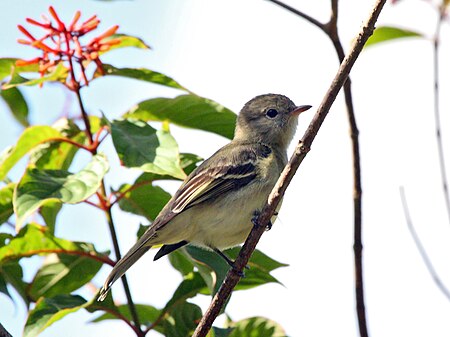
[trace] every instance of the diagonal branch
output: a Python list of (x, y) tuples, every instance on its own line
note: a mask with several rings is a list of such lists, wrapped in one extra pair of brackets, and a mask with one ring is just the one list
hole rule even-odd
[(415, 230), (410, 214), (404, 189), (403, 187), (400, 187), (400, 194), (401, 200), (406, 222), (409, 230), (413, 238), (415, 244), (424, 262), (426, 267), (432, 278), (437, 286), (446, 297), (450, 301), (450, 292), (443, 283), (437, 273), (416, 231)]
[(0, 337), (12, 337), (9, 333), (3, 326), (0, 322)]
[(253, 228), (241, 250), (235, 262), (235, 268), (230, 269), (226, 277), (219, 290), (213, 298), (211, 303), (205, 314), (202, 318), (194, 333), (193, 337), (204, 337), (211, 328), (212, 324), (238, 282), (243, 269), (247, 263), (258, 242), (275, 211), (283, 195), (299, 166), (309, 151), (310, 147), (330, 109), (340, 89), (343, 85), (347, 78), (349, 73), (369, 36), (373, 33), (375, 23), (386, 1), (387, 0), (377, 0), (368, 18), (363, 25), (359, 34), (353, 41), (349, 54), (345, 58), (340, 67), (314, 117), (304, 135), (297, 146), (294, 153), (289, 162), (283, 171), (266, 204), (256, 222), (258, 225)]

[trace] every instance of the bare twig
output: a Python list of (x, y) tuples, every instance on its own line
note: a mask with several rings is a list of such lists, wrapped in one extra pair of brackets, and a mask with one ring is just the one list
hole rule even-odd
[[(133, 320), (139, 334), (136, 334), (140, 337), (145, 335), (141, 328), (139, 318), (136, 307), (134, 303), (132, 298), (131, 293), (127, 279), (124, 274), (121, 278), (131, 315), (133, 318)], [(120, 247), (118, 243), (118, 239), (112, 215), (111, 207), (110, 203), (103, 208), (107, 221), (110, 231), (114, 249), (117, 262), (121, 259)], [(104, 180), (102, 180), (100, 189), (101, 193), (101, 197), (104, 198), (102, 202), (105, 202), (106, 196), (106, 190)]]
[(425, 265), (437, 286), (446, 297), (450, 301), (450, 292), (443, 283), (437, 273), (417, 233), (413, 225), (413, 222), (411, 218), (404, 189), (403, 187), (400, 187), (400, 194), (401, 200), (406, 222), (409, 230), (413, 238), (415, 244), (425, 264)]
[(242, 270), (247, 263), (274, 212), (286, 189), (293, 177), (296, 171), (308, 152), (313, 141), (340, 89), (343, 85), (347, 78), (349, 73), (369, 36), (373, 33), (375, 23), (386, 1), (387, 0), (377, 0), (368, 18), (362, 27), (360, 32), (353, 42), (349, 53), (345, 58), (340, 67), (314, 117), (304, 135), (297, 146), (292, 157), (282, 173), (277, 183), (272, 191), (266, 204), (257, 220), (258, 225), (253, 228), (242, 248), (235, 262), (235, 268), (230, 269), (219, 290), (213, 298), (211, 303), (205, 314), (202, 318), (194, 333), (193, 337), (205, 337), (211, 327), (213, 322), (220, 312), (222, 307), (229, 297), (233, 289), (239, 281)]
[(9, 332), (5, 329), (1, 323), (0, 324), (0, 337), (12, 337), (10, 333), (9, 335)]
[[(344, 95), (350, 129), (350, 133), (352, 148), (353, 172), (353, 193), (354, 215), (354, 243), (353, 247), (354, 251), (355, 277), (355, 289), (356, 309), (360, 334), (361, 337), (368, 337), (367, 322), (365, 312), (363, 277), (363, 263), (362, 254), (363, 250), (362, 239), (362, 193), (359, 136), (352, 96), (351, 81), (349, 76), (344, 84)], [(278, 5), (305, 19), (319, 28), (329, 37), (332, 42), (340, 62), (344, 61), (345, 53), (339, 37), (337, 24), (338, 18), (338, 0), (331, 0), (331, 15), (328, 24), (321, 24), (300, 11), (295, 9), (276, 0), (268, 0)]]
[(439, 15), (434, 36), (433, 53), (434, 90), (434, 104), (435, 126), (437, 144), (442, 185), (447, 213), (449, 223), (450, 225), (450, 196), (448, 188), (448, 183), (443, 145), (440, 118), (440, 109), (439, 102), (440, 104), (439, 75), (439, 56), (440, 34), (442, 24), (445, 17), (445, 5), (444, 3), (439, 6)]
[(300, 11), (280, 1), (276, 0), (267, 0), (301, 17), (309, 22), (314, 25), (323, 30), (325, 30), (326, 24), (324, 24), (312, 17), (307, 14)]

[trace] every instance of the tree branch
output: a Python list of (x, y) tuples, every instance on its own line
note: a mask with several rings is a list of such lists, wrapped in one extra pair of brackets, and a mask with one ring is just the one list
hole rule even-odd
[[(101, 207), (105, 214), (109, 228), (117, 261), (119, 261), (121, 257), (120, 249), (112, 215), (111, 209), (111, 205), (108, 201), (104, 179), (101, 180), (100, 193), (97, 193)], [(99, 132), (94, 140), (91, 130), (91, 127), (88, 114), (87, 115), (81, 95), (79, 84), (74, 85), (75, 90), (85, 127), (89, 143), (92, 147), (90, 152), (94, 155), (97, 154), (98, 139), (100, 131)], [(137, 313), (136, 307), (133, 301), (126, 276), (125, 275), (121, 278), (131, 315), (133, 319), (136, 329), (139, 332), (138, 337), (145, 336), (145, 335), (142, 331), (140, 324), (139, 317)], [(71, 75), (74, 82), (74, 73), (71, 59), (69, 57), (71, 74)]]
[(12, 337), (9, 333), (3, 326), (0, 322), (0, 337)]
[(450, 300), (450, 292), (445, 286), (438, 275), (426, 251), (426, 250), (421, 242), (419, 237), (413, 225), (408, 206), (404, 189), (403, 187), (400, 187), (400, 194), (401, 200), (406, 222), (409, 230), (413, 238), (415, 244), (424, 262), (427, 269), (435, 283), (448, 300)]
[(324, 31), (325, 31), (326, 24), (324, 24), (312, 17), (278, 0), (267, 0), (293, 13), (301, 17), (312, 24)]
[(445, 4), (441, 4), (439, 7), (439, 15), (434, 36), (433, 53), (433, 62), (434, 84), (434, 105), (435, 127), (437, 145), (438, 149), (439, 163), (443, 191), (447, 213), (449, 224), (450, 222), (450, 197), (448, 187), (448, 183), (443, 145), (440, 118), (440, 109), (439, 105), (440, 101), (439, 76), (439, 54), (440, 34), (442, 23), (445, 17)]
[(373, 33), (375, 23), (386, 1), (387, 0), (377, 0), (374, 7), (371, 12), (369, 17), (365, 22), (360, 32), (353, 42), (349, 53), (345, 58), (340, 67), (314, 117), (304, 135), (297, 146), (293, 155), (283, 171), (277, 183), (271, 193), (267, 202), (257, 220), (257, 226), (254, 226), (242, 248), (235, 262), (235, 268), (230, 269), (226, 277), (219, 290), (213, 298), (211, 303), (205, 314), (202, 318), (194, 333), (193, 337), (203, 337), (207, 334), (216, 318), (236, 285), (240, 279), (241, 272), (248, 261), (257, 244), (283, 195), (299, 166), (307, 154), (314, 139), (338, 93), (346, 80), (349, 73), (369, 36)]
[[(137, 313), (136, 307), (134, 303), (132, 298), (131, 293), (127, 279), (124, 274), (121, 278), (131, 315), (133, 319), (134, 323), (136, 327), (139, 332), (138, 336), (145, 336), (145, 334), (141, 329), (139, 317)], [(110, 231), (114, 249), (117, 262), (121, 259), (120, 247), (119, 247), (117, 235), (112, 215), (111, 207), (110, 203), (104, 206), (104, 211)], [(103, 201), (104, 203), (106, 199), (106, 190), (104, 180), (102, 180), (100, 189), (101, 191), (101, 198), (104, 198)]]
[[(362, 193), (359, 136), (353, 103), (350, 77), (349, 76), (344, 84), (344, 95), (350, 129), (350, 133), (352, 148), (353, 174), (353, 191), (354, 225), (354, 243), (353, 247), (354, 253), (355, 277), (355, 289), (356, 309), (360, 334), (361, 337), (368, 337), (367, 322), (365, 312), (364, 293), (363, 270), (363, 264), (362, 253), (363, 249), (362, 240)], [(339, 60), (341, 64), (345, 57), (345, 52), (339, 37), (337, 24), (338, 18), (338, 0), (331, 0), (331, 15), (328, 23), (324, 25), (317, 25), (329, 38), (333, 44)], [(286, 5), (282, 6), (281, 2), (277, 1), (275, 3), (303, 17), (300, 12)]]

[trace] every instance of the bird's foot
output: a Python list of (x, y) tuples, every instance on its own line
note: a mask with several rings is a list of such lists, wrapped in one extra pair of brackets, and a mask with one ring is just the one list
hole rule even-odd
[[(213, 249), (219, 256), (223, 258), (226, 262), (233, 270), (236, 273), (242, 278), (246, 277), (245, 276), (245, 273), (242, 271), (238, 270), (238, 269), (236, 266), (235, 261), (231, 260), (227, 255), (220, 250), (216, 248), (213, 248)], [(246, 264), (245, 269), (250, 269), (248, 265), (247, 266)]]
[[(260, 225), (258, 221), (258, 218), (261, 212), (259, 210), (255, 210), (255, 211), (251, 220), (253, 224), (255, 227), (259, 227)], [(272, 230), (271, 229), (273, 225), (270, 219), (266, 227), (266, 231)], [(278, 212), (275, 212), (274, 215), (278, 215)]]

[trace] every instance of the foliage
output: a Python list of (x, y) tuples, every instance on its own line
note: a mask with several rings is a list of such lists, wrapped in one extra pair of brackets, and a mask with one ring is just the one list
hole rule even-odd
[(369, 38), (365, 46), (366, 47), (372, 46), (379, 43), (386, 42), (391, 40), (408, 38), (417, 37), (424, 37), (421, 33), (409, 30), (393, 27), (385, 26), (381, 26), (376, 28), (373, 35)]
[[(88, 285), (104, 264), (115, 265), (108, 252), (99, 252), (92, 243), (77, 242), (55, 236), (55, 230), (65, 224), (57, 217), (62, 208), (75, 204), (86, 203), (103, 212), (112, 228), (111, 209), (117, 205), (121, 210), (141, 216), (144, 222), (152, 221), (170, 198), (170, 194), (154, 183), (159, 180), (183, 180), (201, 160), (199, 156), (179, 152), (177, 143), (169, 130), (169, 124), (215, 133), (231, 139), (233, 135), (236, 116), (232, 111), (209, 99), (196, 95), (170, 77), (150, 69), (136, 68), (119, 68), (102, 62), (103, 55), (117, 49), (128, 47), (150, 49), (140, 38), (117, 33), (118, 26), (114, 26), (86, 43), (81, 41), (81, 37), (95, 31), (100, 21), (95, 15), (80, 24), (81, 12), (76, 12), (72, 21), (68, 24), (61, 21), (53, 7), (49, 9), (52, 20), (39, 21), (27, 19), (28, 23), (46, 30), (42, 38), (35, 38), (24, 26), (18, 25), (25, 38), (18, 41), (37, 49), (40, 55), (30, 60), (7, 58), (0, 59), (1, 96), (18, 122), (25, 127), (18, 139), (0, 154), (0, 221), (5, 226), (15, 223), (16, 235), (0, 233), (0, 291), (11, 298), (10, 289), (14, 288), (30, 309), (24, 332), (25, 337), (35, 337), (48, 327), (68, 315), (83, 309), (93, 314), (92, 322), (111, 320), (122, 320), (139, 336), (143, 336), (152, 329), (166, 336), (190, 336), (202, 314), (202, 309), (188, 300), (195, 296), (215, 294), (229, 267), (216, 254), (189, 246), (174, 252), (169, 257), (171, 264), (182, 275), (182, 280), (172, 296), (163, 307), (158, 308), (148, 304), (135, 303), (117, 304), (110, 293), (104, 302), (96, 302), (96, 293), (90, 298), (85, 298), (73, 292)], [(173, 98), (150, 98), (140, 103), (130, 102), (130, 107), (120, 119), (109, 121), (105, 116), (101, 118), (88, 115), (84, 107), (81, 93), (91, 81), (111, 76), (128, 78), (170, 87), (179, 91), (180, 95)], [(59, 82), (79, 98), (82, 122), (69, 118), (62, 118), (53, 125), (30, 125), (28, 105), (20, 90), (24, 86), (41, 86), (49, 82)], [(274, 321), (258, 317), (238, 322), (229, 321), (226, 328), (215, 328), (213, 333), (218, 336), (278, 336), (285, 333)], [(243, 290), (278, 281), (270, 272), (286, 265), (276, 261), (257, 250), (249, 263), (250, 268), (236, 289)], [(125, 169), (139, 170), (142, 174), (131, 184), (116, 182), (118, 189), (107, 189), (104, 180), (110, 167), (108, 156), (99, 149), (106, 137), (111, 137), (115, 152)], [(29, 282), (24, 280), (21, 261), (33, 256), (43, 256), (42, 264)], [(7, 174), (26, 158), (28, 164), (19, 181), (11, 181)], [(26, 220), (37, 211), (40, 215), (40, 224)], [(84, 165), (74, 164), (74, 160), (82, 152)], [(234, 248), (227, 253), (234, 258), (240, 249)], [(86, 152), (91, 159), (86, 161)]]

